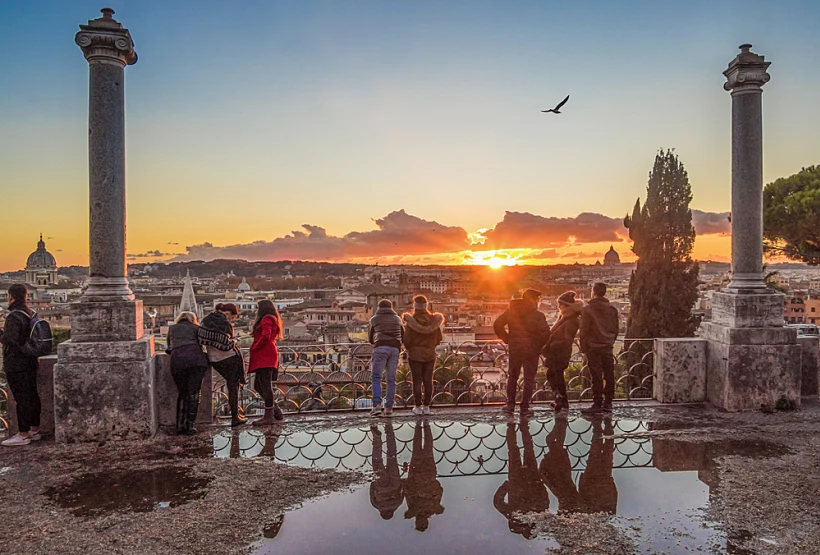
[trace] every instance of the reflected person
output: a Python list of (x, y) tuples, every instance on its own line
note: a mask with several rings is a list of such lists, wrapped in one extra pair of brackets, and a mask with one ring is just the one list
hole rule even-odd
[(416, 425), (414, 433), (412, 454), (408, 474), (404, 484), (404, 492), (407, 505), (407, 509), (404, 515), (404, 519), (415, 518), (415, 529), (424, 532), (429, 526), (429, 518), (434, 515), (442, 514), (445, 508), (440, 504), (443, 496), (443, 487), (437, 479), (437, 471), (434, 455), (432, 430), (427, 420)]
[(580, 511), (588, 513), (602, 512), (615, 515), (617, 508), (618, 491), (612, 474), (615, 445), (614, 438), (604, 439), (603, 435), (612, 436), (613, 432), (613, 425), (611, 419), (607, 418), (602, 420), (596, 419), (591, 422), (593, 434), (585, 470), (579, 478), (579, 491)]
[(558, 503), (558, 513), (563, 513), (575, 511), (578, 505), (578, 492), (572, 476), (572, 466), (569, 453), (565, 445), (568, 423), (567, 419), (555, 419), (553, 427), (546, 439), (548, 450), (541, 462), (540, 471), (543, 481), (557, 499)]
[(385, 431), (387, 446), (387, 456), (386, 465), (383, 459), (383, 441), (382, 434), (378, 427), (374, 425), (370, 427), (373, 438), (372, 465), (376, 477), (370, 485), (370, 502), (384, 520), (390, 520), (403, 501), (404, 497), (403, 488), (397, 457), (396, 440), (392, 424), (388, 422), (385, 426)]
[(506, 441), (508, 452), (508, 480), (503, 483), (496, 492), (493, 499), (493, 503), (496, 509), (508, 519), (510, 531), (521, 535), (528, 539), (534, 538), (532, 525), (524, 522), (515, 516), (515, 513), (535, 513), (546, 512), (549, 508), (549, 496), (540, 476), (534, 450), (533, 440), (526, 422), (522, 422), (520, 426), (523, 446), (523, 463), (517, 442), (516, 427), (514, 423), (507, 423)]

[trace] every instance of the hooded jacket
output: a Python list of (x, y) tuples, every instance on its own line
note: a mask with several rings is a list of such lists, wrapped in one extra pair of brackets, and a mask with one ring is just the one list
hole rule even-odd
[(375, 347), (386, 346), (393, 347), (397, 349), (401, 349), (404, 330), (402, 320), (396, 312), (391, 308), (378, 308), (375, 314), (370, 320), (370, 325), (368, 337), (369, 341)]
[(403, 342), (407, 350), (409, 361), (428, 362), (436, 361), (436, 346), (441, 343), (443, 336), (441, 328), (445, 321), (445, 317), (439, 313), (431, 313), (425, 310), (415, 310), (413, 314), (407, 313), (403, 314), (402, 318), (405, 324), (405, 332)]
[(24, 372), (38, 369), (38, 359), (24, 354), (21, 348), (29, 338), (31, 322), (22, 315), (11, 311), (20, 311), (26, 313), (31, 319), (35, 313), (29, 309), (26, 304), (13, 302), (9, 306), (9, 312), (6, 316), (5, 324), (0, 339), (2, 346), (4, 369), (5, 373)]
[(509, 345), (511, 351), (517, 351), (527, 354), (539, 354), (544, 345), (548, 342), (550, 335), (550, 330), (547, 324), (545, 315), (539, 311), (533, 303), (522, 299), (515, 299), (510, 302), (509, 309), (497, 318), (493, 326), (497, 336)]
[(279, 335), (279, 322), (271, 313), (262, 318), (253, 334), (253, 342), (250, 349), (249, 372), (254, 372), (258, 369), (263, 368), (279, 368), (278, 351), (276, 343), (276, 339)]
[(580, 326), (581, 315), (584, 308), (584, 302), (579, 300), (574, 303), (566, 306), (562, 309), (559, 319), (551, 326), (549, 343), (544, 350), (544, 356), (564, 358), (572, 355), (573, 343)]
[(606, 297), (595, 297), (589, 301), (582, 313), (580, 325), (580, 340), (581, 350), (585, 353), (595, 349), (612, 348), (617, 338), (620, 327), (620, 319), (618, 311)]

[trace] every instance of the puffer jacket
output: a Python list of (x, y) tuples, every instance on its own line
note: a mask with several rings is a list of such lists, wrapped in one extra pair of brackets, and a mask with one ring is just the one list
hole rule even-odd
[(541, 350), (548, 341), (550, 336), (550, 330), (544, 314), (539, 311), (533, 303), (520, 299), (515, 299), (510, 302), (509, 309), (497, 318), (493, 325), (496, 335), (509, 345), (511, 351), (515, 351), (525, 354), (539, 354)]
[(581, 350), (586, 353), (595, 349), (610, 348), (614, 345), (618, 335), (620, 326), (620, 319), (618, 311), (609, 301), (606, 297), (597, 297), (590, 300), (582, 313), (580, 325), (580, 338)]
[(552, 326), (549, 341), (543, 353), (546, 357), (560, 359), (569, 358), (572, 353), (574, 340), (579, 329), (581, 316), (584, 306), (584, 302), (579, 300), (572, 304), (564, 307), (559, 318)]
[(6, 316), (4, 328), (0, 335), (0, 342), (2, 346), (4, 369), (6, 373), (37, 371), (39, 363), (37, 358), (31, 357), (23, 353), (22, 347), (29, 338), (31, 323), (24, 315), (12, 311), (22, 311), (31, 319), (35, 313), (23, 303), (10, 303), (9, 312)]
[(391, 308), (378, 308), (375, 314), (370, 320), (369, 336), (368, 337), (369, 341), (374, 347), (387, 346), (400, 349), (402, 345), (402, 340), (404, 333), (404, 328), (402, 320), (396, 312)]
[(431, 313), (425, 310), (416, 310), (413, 314), (407, 313), (403, 314), (402, 318), (405, 324), (405, 332), (403, 342), (407, 350), (409, 361), (428, 362), (436, 360), (436, 346), (441, 343), (443, 336), (441, 328), (445, 321), (444, 315), (438, 313)]

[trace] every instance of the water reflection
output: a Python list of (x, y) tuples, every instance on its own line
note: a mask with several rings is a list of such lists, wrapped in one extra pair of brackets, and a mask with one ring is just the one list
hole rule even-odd
[(370, 485), (370, 502), (384, 520), (390, 520), (398, 508), (402, 505), (404, 498), (404, 488), (397, 459), (396, 438), (392, 423), (386, 423), (385, 428), (387, 451), (386, 465), (383, 456), (383, 436), (377, 425), (370, 428), (373, 440), (372, 463), (375, 478)]
[[(592, 439), (587, 460), (587, 465), (579, 480), (578, 493), (578, 510), (591, 513), (602, 512), (609, 514), (615, 514), (617, 509), (618, 491), (612, 474), (615, 445), (615, 440), (611, 437), (613, 433), (613, 425), (609, 418), (602, 420), (592, 420)], [(604, 439), (605, 435), (610, 437)]]
[(404, 515), (405, 519), (415, 518), (415, 530), (424, 531), (428, 529), (430, 517), (444, 513), (444, 508), (441, 504), (443, 493), (443, 487), (437, 479), (437, 471), (434, 456), (432, 431), (429, 422), (425, 421), (415, 426), (412, 455), (407, 476), (404, 487), (407, 509)]

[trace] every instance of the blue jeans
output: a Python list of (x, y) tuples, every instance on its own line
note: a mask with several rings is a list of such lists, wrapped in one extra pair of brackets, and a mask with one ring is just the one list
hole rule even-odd
[(382, 406), (381, 378), (386, 369), (387, 393), (383, 403), (386, 408), (393, 408), (396, 385), (396, 374), (399, 358), (399, 349), (394, 347), (384, 346), (379, 346), (374, 349), (372, 357), (372, 373), (373, 407)]

